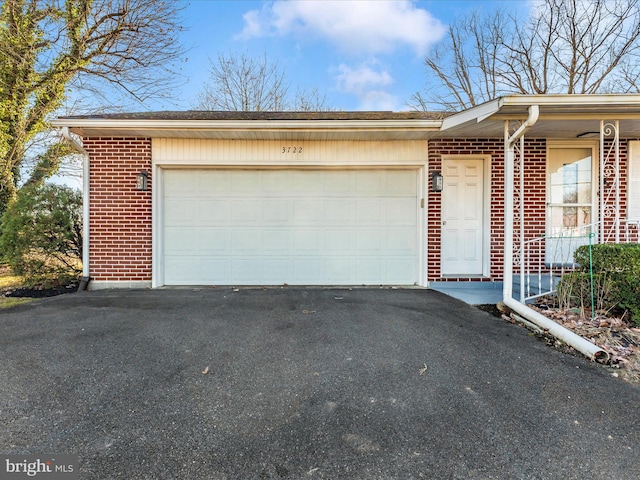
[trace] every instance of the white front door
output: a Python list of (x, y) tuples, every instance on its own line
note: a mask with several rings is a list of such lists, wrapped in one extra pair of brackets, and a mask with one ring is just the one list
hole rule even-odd
[(485, 209), (484, 194), (484, 158), (472, 158), (465, 159), (443, 159), (443, 174), (444, 184), (442, 194), (441, 272), (443, 276), (450, 275), (477, 276), (483, 274), (483, 254), (485, 250), (484, 227), (484, 213)]

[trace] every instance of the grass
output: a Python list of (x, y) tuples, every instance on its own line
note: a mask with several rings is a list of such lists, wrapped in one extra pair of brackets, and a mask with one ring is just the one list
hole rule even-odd
[(11, 273), (4, 273), (0, 270), (0, 291), (3, 291), (7, 289), (14, 288), (18, 288), (23, 286), (23, 278), (19, 276), (12, 275)]
[(3, 295), (6, 290), (17, 288), (24, 286), (24, 282), (23, 278), (12, 274), (11, 269), (4, 265), (0, 264), (0, 309), (9, 308), (32, 301), (32, 298), (20, 298), (4, 297)]
[(10, 298), (0, 297), (0, 309), (10, 308), (18, 305), (27, 303), (32, 301), (36, 299), (30, 298)]

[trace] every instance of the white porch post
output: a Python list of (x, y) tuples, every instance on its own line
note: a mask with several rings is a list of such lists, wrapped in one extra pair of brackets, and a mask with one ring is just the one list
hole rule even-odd
[(503, 300), (512, 299), (513, 289), (513, 249), (514, 223), (513, 219), (514, 213), (514, 145), (516, 141), (523, 137), (527, 130), (536, 123), (539, 115), (539, 109), (538, 105), (531, 105), (529, 108), (529, 116), (511, 136), (509, 136), (509, 121), (505, 119), (504, 128), (505, 143), (504, 148), (504, 162), (505, 166), (504, 179), (504, 191), (505, 197), (504, 206), (504, 245)]
[[(620, 243), (620, 232), (621, 228), (620, 209), (620, 162), (619, 139), (619, 121), (605, 123), (602, 119), (600, 125), (599, 178), (599, 234), (598, 243), (605, 243), (612, 238), (611, 231), (607, 232), (605, 224), (605, 218), (613, 216), (613, 237), (616, 243)], [(607, 150), (605, 147), (605, 141), (609, 137), (613, 143)], [(612, 208), (609, 203), (612, 193), (613, 195), (614, 204)], [(606, 185), (608, 179), (611, 181)]]
[(504, 126), (504, 136), (505, 140), (504, 149), (504, 193), (505, 197), (504, 204), (504, 250), (503, 273), (503, 298), (512, 298), (513, 292), (513, 222), (514, 190), (514, 149), (512, 144), (509, 140), (509, 121), (505, 119)]

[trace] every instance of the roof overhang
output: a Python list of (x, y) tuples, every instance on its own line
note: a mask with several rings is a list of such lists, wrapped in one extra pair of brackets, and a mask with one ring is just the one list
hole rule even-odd
[(176, 120), (100, 118), (76, 118), (70, 117), (57, 119), (52, 122), (53, 127), (68, 127), (72, 132), (84, 137), (126, 136), (131, 137), (170, 138), (229, 139), (236, 140), (418, 140), (427, 139), (439, 133), (442, 120), (421, 119), (357, 120)]
[(620, 121), (620, 135), (627, 137), (640, 137), (640, 94), (603, 94), (601, 95), (522, 95), (506, 96), (477, 106), (445, 118), (442, 124), (441, 136), (445, 138), (504, 138), (504, 120), (523, 121), (528, 117), (528, 107), (536, 104), (539, 108), (539, 119), (528, 131), (527, 138), (556, 138), (569, 139), (600, 132), (600, 121)]
[(601, 94), (596, 95), (514, 95), (502, 97), (451, 115), (423, 112), (317, 112), (313, 113), (269, 112), (161, 112), (68, 117), (58, 118), (52, 122), (54, 127), (68, 127), (72, 132), (84, 137), (117, 137), (178, 138), (249, 140), (425, 140), (436, 138), (504, 138), (504, 121), (523, 121), (527, 118), (530, 106), (537, 105), (539, 109), (539, 119), (527, 132), (528, 138), (569, 139), (599, 134), (601, 121), (620, 121), (620, 136), (628, 138), (640, 138), (640, 94)]

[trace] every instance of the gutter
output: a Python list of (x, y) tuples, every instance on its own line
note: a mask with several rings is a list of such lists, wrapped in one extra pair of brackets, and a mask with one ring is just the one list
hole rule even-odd
[(514, 176), (514, 144), (523, 137), (527, 130), (537, 122), (539, 114), (539, 105), (529, 105), (529, 115), (526, 121), (510, 136), (508, 130), (508, 121), (505, 121), (505, 224), (504, 259), (503, 302), (505, 306), (548, 333), (569, 345), (590, 359), (603, 363), (609, 361), (609, 354), (604, 350), (568, 329), (560, 325), (530, 308), (525, 304), (514, 299), (512, 290), (513, 282), (513, 222), (514, 192), (513, 180)]
[(89, 154), (77, 140), (72, 137), (68, 126), (63, 126), (60, 130), (62, 135), (79, 153), (83, 155), (83, 239), (83, 255), (82, 262), (83, 266), (82, 279), (78, 290), (85, 290), (90, 280), (89, 271), (89, 250), (90, 246), (89, 239)]

